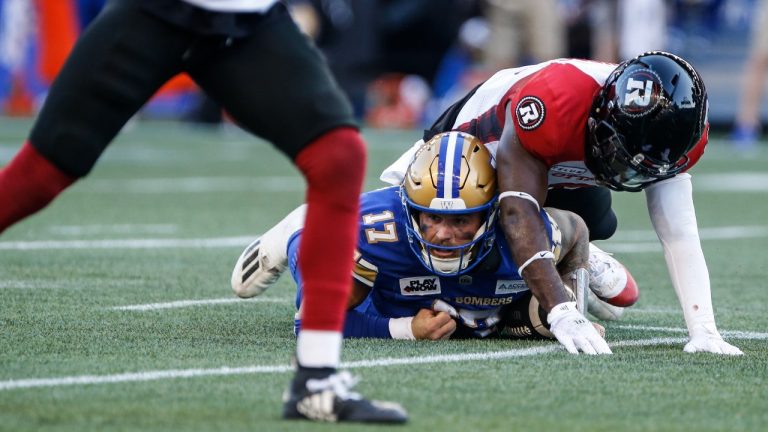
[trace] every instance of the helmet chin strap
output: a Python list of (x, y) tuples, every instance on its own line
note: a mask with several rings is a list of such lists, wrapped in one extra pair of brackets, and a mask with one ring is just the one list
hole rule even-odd
[[(455, 273), (466, 268), (472, 260), (476, 243), (470, 247), (469, 250), (463, 255), (465, 259), (461, 260), (461, 256), (454, 258), (441, 258), (427, 253), (427, 249), (422, 247), (422, 255), (426, 263), (432, 263), (432, 266), (438, 271), (444, 273)], [(478, 239), (485, 233), (486, 228), (484, 223), (477, 231), (470, 243)]]
[(469, 259), (460, 260), (460, 257), (452, 258), (439, 258), (433, 255), (428, 255), (425, 248), (421, 252), (426, 263), (430, 263), (435, 270), (444, 273), (455, 273), (466, 268), (469, 263)]

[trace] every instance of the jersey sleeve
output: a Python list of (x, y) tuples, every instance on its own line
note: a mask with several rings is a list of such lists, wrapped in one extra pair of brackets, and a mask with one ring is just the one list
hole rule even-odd
[(500, 108), (505, 110), (507, 105), (511, 106), (515, 130), (522, 146), (548, 166), (561, 162), (572, 160), (583, 160), (587, 120), (593, 97), (600, 88), (596, 80), (571, 64), (553, 63), (533, 75), (515, 93), (510, 93), (506, 101)]
[(343, 335), (344, 338), (391, 338), (389, 327), (389, 318), (364, 312), (354, 308), (346, 313)]
[[(359, 310), (361, 308), (357, 308), (346, 312), (343, 334), (343, 338), (372, 338), (387, 339), (392, 338), (389, 328), (389, 318)], [(294, 334), (297, 336), (301, 329), (301, 320), (297, 315), (294, 320)]]

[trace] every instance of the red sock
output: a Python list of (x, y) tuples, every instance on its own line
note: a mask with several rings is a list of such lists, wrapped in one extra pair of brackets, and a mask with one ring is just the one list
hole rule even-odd
[(351, 128), (337, 128), (323, 135), (301, 151), (295, 159), (296, 164), (305, 176), (307, 183), (307, 213), (298, 256), (298, 264), (303, 280), (302, 329), (333, 331), (342, 331), (352, 281), (353, 255), (357, 240), (359, 200), (365, 170), (366, 154), (365, 145), (358, 131)]
[(9, 164), (0, 170), (0, 233), (16, 222), (40, 210), (53, 200), (60, 193), (77, 179), (64, 173), (45, 158), (27, 141), (19, 152)]

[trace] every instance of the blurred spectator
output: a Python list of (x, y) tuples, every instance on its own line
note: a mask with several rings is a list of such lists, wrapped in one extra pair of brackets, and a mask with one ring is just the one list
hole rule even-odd
[(485, 50), (486, 62), (489, 68), (495, 70), (539, 62), (565, 56), (565, 30), (558, 0), (485, 0), (485, 15), (490, 25), (490, 38)]
[(475, 2), (466, 0), (379, 0), (378, 22), (380, 56), (378, 65), (383, 72), (398, 72), (418, 75), (432, 83), (439, 66), (446, 53), (455, 42), (461, 25), (476, 9)]
[[(671, 8), (671, 14), (670, 46), (676, 51), (693, 51), (707, 49), (712, 43), (716, 34), (720, 31), (722, 21), (721, 13), (726, 3), (733, 3), (733, 0), (673, 0)], [(749, 0), (739, 0), (744, 2)]]
[(616, 62), (618, 58), (618, 26), (616, 1), (612, 0), (587, 0), (585, 2), (589, 10), (590, 27), (592, 31), (592, 59), (605, 62)]
[(483, 60), (484, 48), (487, 44), (490, 32), (486, 19), (478, 16), (469, 19), (462, 24), (456, 41), (443, 58), (439, 66), (432, 84), (432, 97), (425, 108), (422, 118), (422, 122), (426, 127), (446, 109), (473, 88), (491, 76), (495, 71), (485, 66)]
[(758, 0), (756, 9), (753, 15), (752, 28), (749, 56), (746, 62), (740, 103), (731, 137), (735, 147), (744, 150), (752, 149), (755, 145), (761, 132), (760, 109), (762, 97), (764, 93), (765, 79), (768, 72), (768, 0)]
[(667, 9), (664, 0), (618, 0), (619, 52), (619, 61), (631, 59), (645, 52), (653, 50), (666, 50), (667, 36)]
[(587, 15), (589, 20), (589, 30), (591, 34), (591, 45), (588, 56), (569, 54), (573, 57), (589, 58), (600, 61), (609, 62), (619, 62), (633, 58), (647, 51), (667, 49), (667, 38), (669, 14), (665, 0), (567, 0), (563, 0), (567, 4), (576, 3), (580, 9), (574, 11), (575, 7), (571, 6), (567, 11), (570, 15)]
[(455, 79), (466, 66), (467, 60), (457, 50), (457, 37), (460, 26), (467, 18), (480, 14), (479, 2), (475, 0), (389, 0), (367, 1), (350, 1), (353, 22), (345, 22), (345, 26), (335, 25), (331, 35), (321, 32), (317, 44), (328, 56), (330, 65), (344, 88), (350, 95), (359, 117), (374, 127), (414, 127), (420, 125), (426, 103), (430, 100), (431, 88), (438, 84), (441, 92), (455, 83)]
[(0, 4), (0, 100), (2, 104), (2, 113), (16, 115), (26, 114), (32, 111), (32, 96), (27, 84), (26, 75), (33, 67), (32, 59), (34, 27), (34, 10), (27, 0), (2, 0)]
[(368, 106), (365, 115), (365, 121), (368, 126), (379, 128), (413, 128), (419, 125), (426, 104), (430, 96), (429, 84), (420, 75), (412, 74), (389, 73), (377, 78), (370, 84), (367, 94), (367, 102)]
[(339, 84), (350, 98), (357, 118), (362, 118), (366, 108), (366, 93), (368, 85), (380, 72), (377, 64), (379, 60), (379, 34), (377, 30), (380, 6), (379, 1), (367, 0), (291, 0), (287, 2), (291, 8), (294, 18), (303, 30), (313, 38), (326, 57), (329, 65)]
[(592, 37), (593, 31), (590, 18), (592, 0), (560, 0), (560, 6), (563, 12), (563, 17), (566, 35), (566, 48), (565, 56), (570, 58), (593, 59)]
[(4, 71), (5, 79), (0, 81), (4, 90), (0, 91), (0, 96), (4, 96), (4, 113), (11, 115), (31, 115), (44, 97), (48, 87), (61, 67), (79, 33), (79, 28), (74, 0), (61, 0), (53, 2), (45, 0), (5, 0), (0, 3), (0, 66)]

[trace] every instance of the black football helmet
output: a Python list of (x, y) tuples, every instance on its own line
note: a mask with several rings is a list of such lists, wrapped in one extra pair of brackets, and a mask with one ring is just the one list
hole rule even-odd
[(611, 74), (595, 99), (589, 117), (585, 154), (585, 163), (595, 176), (598, 183), (618, 191), (639, 191), (658, 181), (671, 177), (680, 172), (688, 165), (689, 159), (687, 154), (706, 132), (707, 123), (708, 101), (705, 86), (699, 74), (688, 62), (677, 56), (666, 52), (652, 51), (620, 64)]

